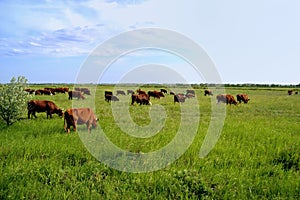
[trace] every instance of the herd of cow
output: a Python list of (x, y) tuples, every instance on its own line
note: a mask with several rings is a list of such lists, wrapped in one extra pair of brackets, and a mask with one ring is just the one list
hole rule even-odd
[[(71, 125), (76, 132), (76, 125), (86, 124), (89, 134), (92, 127), (95, 128), (98, 120), (92, 109), (88, 108), (70, 108), (64, 111), (56, 106), (54, 102), (47, 100), (32, 100), (28, 102), (27, 110), (28, 108), (28, 120), (32, 116), (37, 117), (35, 113), (38, 112), (46, 112), (47, 118), (49, 117), (52, 118), (52, 114), (56, 114), (64, 118), (64, 128), (69, 134)], [(28, 93), (38, 95), (55, 95), (55, 93), (68, 93), (69, 97), (68, 99), (72, 100), (73, 97), (77, 97), (79, 99), (85, 99), (84, 94), (89, 95), (91, 94), (89, 88), (74, 88), (74, 91), (70, 91), (69, 88), (45, 88), (37, 90), (27, 89), (26, 90)], [(127, 95), (131, 95), (131, 106), (135, 103), (142, 105), (152, 105), (150, 98), (160, 99), (169, 93), (164, 88), (159, 91), (148, 91), (148, 92), (138, 89), (136, 93), (132, 90), (127, 90)], [(220, 103), (232, 104), (236, 105), (243, 102), (246, 103), (250, 100), (247, 94), (237, 94), (237, 102), (233, 95), (227, 94), (220, 94), (216, 96), (218, 105)], [(170, 92), (170, 95), (174, 95), (174, 105), (176, 102), (180, 103), (184, 103), (187, 98), (195, 98), (195, 90), (186, 90), (186, 93), (178, 93)], [(115, 101), (119, 101), (118, 95), (126, 95), (125, 91), (119, 90), (116, 91), (116, 96), (113, 95), (113, 92), (109, 91), (105, 91), (104, 96), (106, 102)], [(204, 93), (205, 96), (213, 96), (213, 92), (210, 90), (205, 90)]]

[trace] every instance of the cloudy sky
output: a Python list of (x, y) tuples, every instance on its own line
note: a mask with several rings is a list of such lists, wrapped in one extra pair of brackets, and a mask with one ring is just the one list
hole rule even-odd
[[(145, 28), (156, 28), (170, 30), (185, 36), (203, 48), (214, 64), (221, 78), (224, 83), (265, 83), (296, 84), (300, 83), (300, 0), (229, 0), (225, 1), (217, 0), (206, 1), (202, 0), (78, 0), (71, 1), (63, 0), (0, 0), (0, 83), (8, 82), (12, 76), (22, 75), (27, 77), (30, 83), (69, 83), (76, 82), (78, 74), (92, 54), (97, 48), (110, 39), (127, 32)], [(108, 68), (99, 82), (118, 82), (126, 77), (133, 81), (131, 77), (141, 74), (137, 82), (144, 76), (150, 83), (153, 76), (153, 82), (181, 81), (180, 77), (176, 80), (169, 77), (179, 75), (189, 82), (206, 82), (206, 77), (196, 75), (189, 62), (178, 55), (165, 51), (140, 49), (133, 51), (115, 60)], [(169, 36), (159, 38), (167, 41)], [(183, 43), (179, 42), (175, 44), (180, 47)]]

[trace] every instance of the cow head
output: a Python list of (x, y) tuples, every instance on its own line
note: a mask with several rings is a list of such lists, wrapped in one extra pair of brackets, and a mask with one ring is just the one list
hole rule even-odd
[(60, 117), (63, 117), (64, 115), (64, 113), (62, 109), (59, 109), (58, 108), (57, 113)]

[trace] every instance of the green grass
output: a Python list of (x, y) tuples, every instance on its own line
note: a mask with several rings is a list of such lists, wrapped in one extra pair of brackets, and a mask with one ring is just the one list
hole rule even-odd
[[(222, 133), (216, 145), (210, 153), (204, 158), (199, 158), (199, 152), (208, 128), (211, 116), (210, 101), (209, 97), (204, 97), (202, 88), (196, 90), (197, 97), (200, 108), (200, 120), (198, 132), (188, 150), (178, 159), (167, 167), (157, 171), (145, 173), (131, 173), (123, 172), (113, 169), (94, 158), (85, 147), (77, 133), (65, 134), (63, 127), (63, 120), (56, 115), (51, 119), (46, 119), (46, 113), (37, 113), (38, 119), (27, 120), (26, 110), (22, 119), (8, 128), (4, 122), (0, 120), (0, 199), (300, 199), (300, 193), (300, 95), (288, 96), (285, 88), (268, 89), (246, 88), (227, 88), (226, 92), (235, 95), (239, 93), (248, 93), (251, 100), (248, 104), (227, 106), (226, 117)], [(98, 86), (96, 96), (96, 113), (99, 120), (97, 131), (101, 127), (109, 139), (121, 148), (134, 153), (145, 153), (154, 151), (163, 147), (173, 139), (180, 125), (180, 108), (179, 104), (174, 104), (170, 95), (160, 100), (152, 100), (152, 104), (158, 104), (164, 107), (166, 115), (166, 120), (161, 131), (153, 137), (147, 138), (136, 138), (125, 133), (117, 126), (111, 108), (111, 104), (104, 101), (104, 90), (112, 90), (112, 86)], [(140, 126), (145, 126), (150, 123), (149, 106), (128, 105), (130, 114), (134, 122)], [(72, 101), (69, 101), (67, 95), (59, 94), (54, 96), (34, 96), (33, 99), (47, 99), (52, 100), (60, 107), (65, 109), (72, 106)], [(87, 102), (92, 102), (89, 95), (85, 101), (72, 100), (79, 106), (85, 106)], [(79, 126), (79, 131), (85, 133), (86, 126)], [(122, 102), (117, 102), (113, 104), (118, 109)], [(126, 123), (120, 119), (116, 119), (119, 124)], [(95, 134), (97, 130), (92, 130), (91, 134)], [(149, 86), (145, 90), (154, 89)], [(124, 101), (128, 97), (121, 97)]]

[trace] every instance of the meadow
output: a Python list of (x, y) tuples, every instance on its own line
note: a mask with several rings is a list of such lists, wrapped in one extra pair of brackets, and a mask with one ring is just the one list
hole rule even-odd
[[(0, 120), (0, 199), (300, 199), (300, 95), (287, 95), (287, 88), (228, 87), (226, 93), (235, 95), (239, 93), (247, 93), (251, 99), (248, 104), (230, 105), (220, 104), (219, 107), (226, 107), (226, 116), (221, 136), (215, 146), (205, 158), (199, 158), (199, 152), (203, 141), (208, 129), (211, 117), (211, 98), (204, 95), (204, 89), (200, 87), (195, 89), (197, 99), (188, 99), (187, 101), (197, 101), (199, 105), (200, 121), (197, 133), (188, 149), (176, 160), (160, 170), (142, 173), (131, 173), (114, 169), (96, 159), (87, 149), (81, 140), (80, 133), (88, 134), (84, 125), (79, 127), (80, 134), (73, 131), (68, 136), (63, 127), (63, 119), (54, 114), (52, 119), (46, 119), (46, 113), (37, 113), (38, 118), (27, 119), (27, 112), (25, 109), (23, 118), (8, 128), (4, 122)], [(125, 102), (113, 102), (109, 103), (104, 100), (104, 91), (113, 89), (112, 85), (98, 85), (95, 92), (84, 100), (68, 100), (68, 94), (59, 94), (51, 96), (33, 96), (32, 99), (46, 99), (54, 101), (58, 106), (65, 109), (72, 107), (72, 101), (79, 105), (91, 101), (95, 93), (95, 101), (96, 114), (99, 120), (97, 129), (101, 128), (112, 142), (126, 151), (137, 153), (148, 153), (164, 147), (175, 136), (180, 124), (180, 103), (173, 104), (173, 96), (169, 95), (161, 99), (151, 99), (153, 105), (160, 105), (164, 107), (166, 115), (164, 126), (158, 134), (148, 138), (137, 138), (128, 135), (121, 130), (115, 120), (111, 104), (116, 108)], [(145, 126), (151, 122), (149, 114), (150, 106), (129, 105), (128, 96), (118, 96), (128, 104), (130, 116), (135, 123), (141, 126)], [(154, 85), (141, 86), (145, 91), (157, 89)], [(33, 89), (46, 87), (50, 85), (31, 85)], [(117, 123), (127, 123), (121, 120)], [(215, 99), (216, 93), (212, 98)]]

